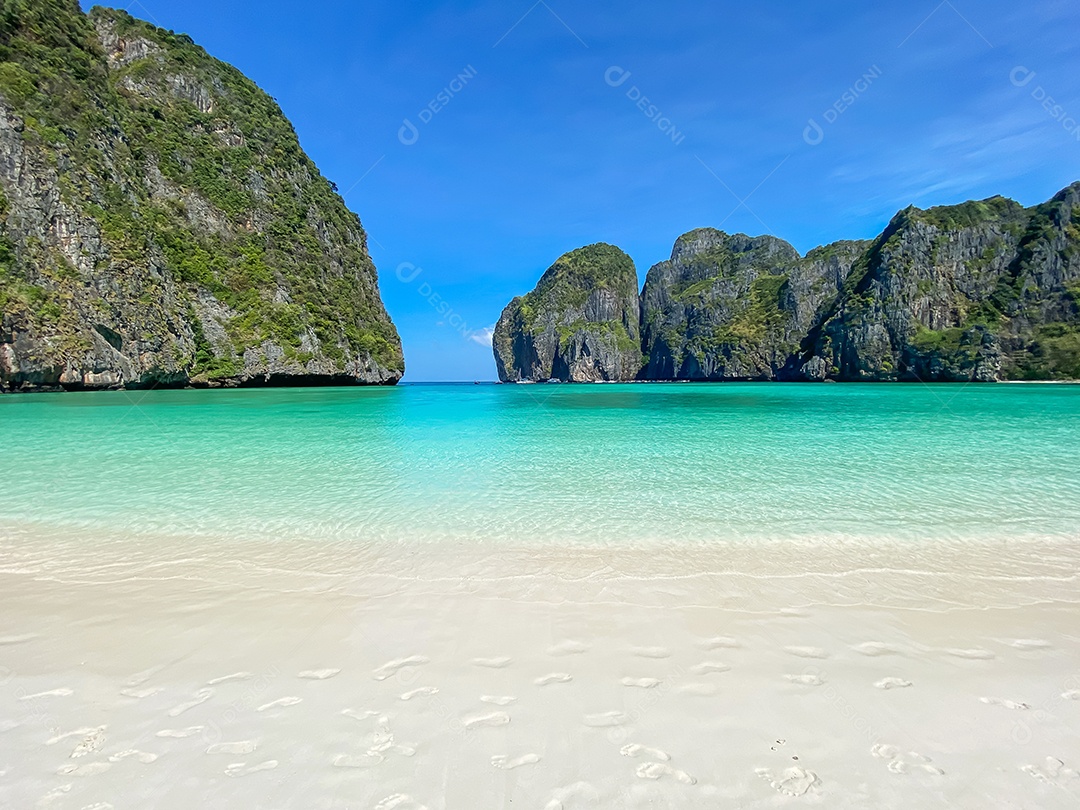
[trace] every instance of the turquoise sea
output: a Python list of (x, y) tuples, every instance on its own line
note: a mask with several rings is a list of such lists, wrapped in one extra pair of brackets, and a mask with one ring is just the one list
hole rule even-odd
[(4, 479), (0, 525), (79, 528), (113, 534), (219, 535), (345, 543), (475, 541), (490, 543), (620, 544), (627, 542), (732, 543), (796, 539), (1006, 539), (1016, 537), (1071, 538), (1080, 531), (1080, 385), (923, 385), (644, 384), (636, 385), (406, 385), (395, 388), (113, 392), (0, 397)]

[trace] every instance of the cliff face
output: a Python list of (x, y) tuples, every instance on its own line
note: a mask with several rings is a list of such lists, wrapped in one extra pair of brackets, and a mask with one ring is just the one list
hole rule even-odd
[(642, 292), (643, 344), (648, 363), (643, 376), (648, 379), (771, 379), (783, 368), (825, 302), (833, 299), (859, 253), (863, 243), (840, 243), (813, 251), (804, 260), (790, 244), (771, 236), (752, 238), (742, 235), (729, 235), (713, 229), (698, 229), (677, 239), (670, 260), (651, 267)]
[(1002, 197), (923, 211), (912, 208), (900, 212), (856, 264), (829, 312), (807, 335), (802, 354), (795, 357), (787, 370), (790, 378), (859, 380), (990, 381), (1002, 379), (1080, 379), (1080, 204), (1080, 184), (1074, 184), (1047, 203), (1028, 210)]
[[(1080, 379), (1080, 186), (1077, 182), (1044, 204), (1028, 209), (1001, 197), (926, 210), (909, 208), (899, 213), (877, 239), (867, 242), (840, 242), (812, 250), (803, 258), (789, 244), (770, 236), (753, 238), (707, 229), (693, 231), (677, 239), (671, 258), (650, 268), (642, 293), (642, 379), (743, 380), (990, 381), (1010, 379)], [(514, 346), (520, 331), (506, 316), (501, 320), (503, 345)], [(558, 302), (553, 302), (549, 317), (559, 320)], [(505, 373), (500, 363), (500, 379), (520, 379)]]
[(160, 30), (119, 11), (97, 8), (85, 16), (73, 0), (36, 0), (0, 15), (0, 387), (14, 390), (196, 384), (394, 383), (404, 371), (399, 336), (383, 308), (362, 225), (300, 148), (296, 135), (274, 101), (236, 70), (208, 56), (187, 37)]
[(639, 328), (640, 314), (636, 270), (631, 258), (617, 248), (604, 244), (595, 244), (568, 253), (558, 259), (544, 274), (535, 289), (524, 297), (515, 298), (504, 310), (496, 326), (493, 344), (500, 379), (510, 381), (539, 381), (551, 378), (574, 382), (635, 379), (642, 365)]

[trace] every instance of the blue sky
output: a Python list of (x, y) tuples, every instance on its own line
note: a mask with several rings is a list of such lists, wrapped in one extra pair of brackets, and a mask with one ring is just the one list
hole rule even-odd
[(128, 8), (136, 16), (190, 35), (213, 55), (237, 66), (278, 100), (323, 173), (338, 184), (366, 227), (385, 302), (404, 340), (408, 381), (494, 379), (494, 365), (483, 335), (512, 296), (526, 293), (558, 255), (590, 242), (611, 241), (634, 257), (642, 281), (649, 266), (667, 257), (676, 236), (696, 227), (778, 235), (802, 251), (837, 239), (872, 237), (908, 203), (925, 207), (1002, 193), (1030, 206), (1080, 178), (1080, 7), (1074, 0), (917, 0), (909, 3), (646, 0), (615, 3), (520, 0), (374, 3), (331, 0), (308, 5), (289, 0), (138, 0)]

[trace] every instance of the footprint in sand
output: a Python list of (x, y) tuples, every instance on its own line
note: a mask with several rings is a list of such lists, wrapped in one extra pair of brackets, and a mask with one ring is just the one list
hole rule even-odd
[(346, 767), (359, 768), (371, 767), (385, 759), (383, 755), (392, 752), (401, 754), (405, 756), (411, 756), (415, 754), (415, 749), (410, 746), (395, 745), (395, 737), (390, 725), (389, 717), (385, 715), (377, 715), (374, 731), (365, 737), (365, 742), (368, 747), (366, 752), (360, 756), (340, 755), (335, 759), (333, 764), (338, 767)]
[(475, 728), (504, 726), (510, 723), (510, 716), (505, 712), (492, 712), (484, 714), (468, 716), (462, 721), (465, 728), (470, 730)]
[(638, 744), (626, 744), (620, 750), (620, 754), (629, 757), (645, 757), (666, 762), (671, 760), (671, 756), (663, 750), (653, 748)]
[(573, 640), (565, 640), (552, 646), (547, 649), (547, 654), (553, 656), (561, 656), (583, 654), (589, 651), (590, 647), (586, 644)]
[(700, 675), (714, 673), (721, 673), (730, 671), (731, 667), (726, 664), (719, 662), (706, 661), (695, 665), (690, 668), (691, 673)]
[(821, 648), (810, 646), (788, 646), (783, 648), (786, 653), (797, 657), (815, 659), (824, 659), (829, 657), (829, 653), (825, 650)]
[(1048, 641), (1037, 639), (1016, 639), (1009, 642), (1010, 646), (1016, 649), (1028, 651), (1047, 649), (1052, 646)]
[(885, 690), (910, 687), (913, 685), (911, 681), (897, 677), (886, 677), (872, 684), (877, 688)]
[(707, 697), (715, 695), (719, 692), (719, 688), (716, 684), (696, 683), (689, 683), (679, 687), (678, 692), (686, 695), (700, 697)]
[(900, 650), (883, 642), (869, 641), (851, 647), (856, 652), (866, 656), (875, 657), (900, 654)]
[(183, 729), (165, 729), (157, 732), (156, 736), (160, 738), (185, 738), (193, 736), (203, 731), (205, 727), (201, 726), (194, 726)]
[(107, 727), (104, 725), (97, 727), (90, 727), (80, 728), (73, 731), (60, 734), (48, 739), (45, 744), (50, 746), (67, 739), (80, 736), (86, 737), (98, 734), (102, 734), (102, 740), (104, 739), (103, 734)]
[(498, 696), (484, 695), (479, 698), (481, 702), (489, 703), (494, 705), (503, 706), (509, 705), (517, 700), (517, 697), (513, 696)]
[(165, 665), (158, 665), (135, 674), (129, 677), (123, 686), (131, 688), (137, 687), (142, 685), (159, 672), (165, 669)]
[(570, 785), (558, 788), (553, 791), (549, 800), (544, 806), (544, 810), (567, 810), (572, 807), (587, 806), (600, 806), (601, 796), (594, 786), (586, 782), (577, 782)]
[(18, 700), (38, 700), (38, 698), (69, 698), (75, 693), (75, 689), (68, 689), (65, 685), (57, 689), (51, 689), (47, 692), (38, 692), (34, 694), (26, 694)]
[(550, 674), (539, 677), (534, 680), (534, 684), (538, 686), (545, 686), (551, 684), (560, 684), (572, 681), (572, 676), (567, 673), (550, 673)]
[(727, 649), (734, 649), (740, 647), (738, 640), (732, 637), (724, 636), (718, 636), (716, 637), (702, 639), (698, 642), (698, 646), (706, 650)]
[(530, 753), (511, 759), (506, 755), (496, 755), (491, 758), (491, 764), (497, 768), (507, 770), (512, 770), (525, 765), (536, 764), (541, 760), (541, 757), (533, 753)]
[(481, 658), (473, 658), (470, 663), (475, 666), (486, 668), (501, 669), (509, 666), (512, 662), (512, 658), (503, 656), (505, 657)]
[(199, 690), (193, 699), (175, 707), (168, 712), (168, 717), (175, 717), (209, 700), (214, 694), (213, 689), (205, 688)]
[(586, 726), (596, 728), (612, 727), (624, 725), (629, 721), (629, 717), (624, 713), (620, 711), (610, 711), (608, 712), (586, 715), (583, 721)]
[(130, 758), (134, 758), (142, 764), (150, 764), (154, 762), (159, 758), (158, 754), (140, 751), (135, 749), (126, 749), (108, 757), (110, 762), (118, 762)]
[(332, 760), (333, 767), (357, 769), (367, 769), (375, 767), (385, 761), (385, 757), (378, 753), (373, 753), (369, 752), (361, 755), (348, 755), (344, 754), (338, 755)]
[(72, 788), (72, 784), (65, 784), (57, 787), (42, 796), (38, 801), (38, 807), (43, 807), (53, 802), (54, 800), (62, 797), (70, 792)]
[(404, 701), (408, 701), (420, 696), (429, 696), (438, 694), (439, 690), (436, 686), (423, 686), (404, 693), (400, 695), (400, 700)]
[(125, 697), (136, 699), (144, 699), (160, 693), (165, 690), (163, 687), (150, 687), (142, 689), (128, 688), (120, 690), (120, 694)]
[(269, 760), (252, 766), (247, 766), (247, 763), (234, 763), (229, 765), (225, 771), (226, 775), (232, 777), (240, 777), (255, 773), (276, 769), (279, 763), (275, 760)]
[(429, 810), (426, 806), (422, 804), (408, 794), (393, 794), (383, 799), (375, 806), (374, 810)]
[(302, 698), (293, 696), (286, 696), (264, 704), (256, 708), (256, 712), (261, 712), (276, 708), (281, 708), (296, 705), (302, 702)]
[(1066, 767), (1063, 761), (1048, 755), (1041, 766), (1031, 765), (1023, 765), (1021, 770), (1042, 782), (1066, 789), (1070, 787), (1069, 782), (1077, 779), (1080, 775), (1076, 770)]
[(401, 669), (407, 667), (413, 667), (425, 664), (430, 663), (430, 659), (425, 656), (417, 655), (395, 659), (385, 663), (373, 671), (373, 676), (375, 680), (380, 681), (387, 679)]
[(57, 771), (57, 775), (74, 776), (94, 776), (108, 771), (113, 765), (109, 762), (99, 761), (101, 762), (93, 762), (82, 765), (71, 764), (63, 766)]
[(302, 679), (317, 680), (326, 680), (340, 674), (341, 669), (325, 668), (327, 669), (309, 670), (300, 672), (297, 677)]
[(889, 772), (900, 774), (905, 774), (914, 768), (935, 775), (943, 775), (944, 771), (933, 765), (930, 758), (913, 751), (903, 752), (895, 746), (887, 744), (876, 744), (871, 749), (871, 753), (874, 757), (886, 760)]
[(349, 708), (347, 708), (341, 711), (342, 715), (358, 720), (362, 721), (370, 718), (379, 716), (379, 712), (368, 710), (360, 710)]
[(0, 636), (0, 646), (23, 643), (34, 639), (38, 637), (37, 634), (31, 633), (25, 634)]
[(809, 686), (819, 686), (824, 684), (824, 680), (819, 675), (812, 673), (806, 673), (802, 674), (784, 674), (785, 679), (792, 683)]
[(659, 679), (646, 677), (640, 678), (625, 677), (621, 679), (622, 686), (649, 689), (657, 687), (662, 682)]
[(1031, 709), (1029, 705), (1025, 703), (1011, 700), (991, 697), (979, 697), (980, 702), (989, 705), (997, 705), (1007, 709), (1018, 710), (1026, 710)]
[(805, 795), (811, 788), (821, 783), (815, 772), (798, 767), (790, 767), (777, 776), (768, 768), (758, 768), (755, 772), (775, 789), (785, 795), (796, 797)]
[(666, 776), (668, 776), (684, 784), (692, 785), (698, 783), (695, 778), (683, 771), (675, 769), (668, 765), (662, 762), (653, 762), (639, 764), (636, 769), (636, 775), (640, 778), (652, 780), (658, 780)]
[(257, 746), (256, 741), (250, 740), (230, 742), (212, 744), (206, 750), (206, 754), (221, 754), (244, 755), (252, 753), (256, 750)]
[(390, 726), (389, 716), (384, 715), (380, 715), (376, 721), (376, 731), (373, 732), (368, 739), (370, 744), (369, 753), (382, 753), (389, 750), (393, 745), (395, 739)]
[(981, 648), (969, 649), (963, 649), (955, 648), (953, 649), (948, 649), (944, 652), (954, 657), (971, 660), (990, 660), (996, 657), (993, 652)]
[(207, 682), (211, 686), (232, 681), (240, 681), (249, 680), (255, 677), (253, 673), (245, 671), (242, 671), (215, 678)]
[(666, 647), (654, 646), (652, 647), (635, 647), (631, 649), (631, 654), (638, 657), (653, 659), (663, 659), (671, 657), (671, 652)]
[(102, 747), (105, 741), (104, 726), (91, 730), (76, 746), (69, 758), (79, 758), (88, 755), (97, 751)]

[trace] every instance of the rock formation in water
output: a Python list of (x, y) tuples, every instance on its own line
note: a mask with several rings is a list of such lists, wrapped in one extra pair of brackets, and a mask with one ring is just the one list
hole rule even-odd
[[(922, 210), (911, 207), (899, 213), (876, 240), (836, 242), (801, 255), (789, 244), (771, 236), (730, 235), (708, 228), (693, 231), (677, 239), (671, 258), (650, 268), (641, 296), (641, 368), (617, 379), (698, 380), (991, 381), (1013, 379), (1044, 380), (1080, 378), (1080, 186), (1077, 182), (1047, 203), (1027, 209), (1002, 197)], [(518, 354), (495, 347), (501, 380), (543, 379)], [(502, 346), (516, 346), (522, 331), (506, 314), (500, 322)], [(549, 304), (546, 317), (558, 322), (563, 314), (556, 301)]]
[(563, 255), (546, 271), (533, 291), (512, 301), (504, 310), (495, 328), (493, 344), (500, 379), (514, 381), (558, 379), (577, 382), (631, 380), (637, 376), (642, 364), (639, 328), (640, 312), (636, 269), (631, 258), (617, 248), (601, 243), (581, 248)]
[(927, 210), (909, 208), (899, 213), (856, 263), (827, 314), (811, 329), (787, 371), (793, 379), (989, 381), (1005, 379), (1080, 379), (1080, 186), (1079, 182), (1060, 192), (1050, 202), (1028, 209), (1002, 197)]
[(823, 306), (834, 298), (864, 245), (858, 242), (840, 243), (813, 251), (803, 259), (790, 244), (771, 236), (729, 235), (713, 229), (698, 229), (677, 239), (671, 258), (650, 268), (643, 291), (643, 349), (648, 361), (642, 375), (648, 379), (772, 379), (783, 369)]
[(362, 225), (304, 152), (277, 104), (235, 69), (208, 56), (185, 35), (160, 30), (119, 11), (97, 8), (84, 15), (74, 0), (5, 3), (0, 12), (0, 390), (296, 383), (395, 383), (404, 369), (399, 337), (382, 304)]

